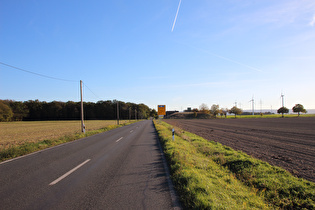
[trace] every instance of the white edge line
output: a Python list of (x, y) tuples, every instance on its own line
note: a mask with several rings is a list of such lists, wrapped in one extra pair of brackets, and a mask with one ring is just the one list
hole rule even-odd
[(122, 137), (117, 140), (115, 141), (118, 142), (124, 138)]
[(65, 178), (78, 169), (91, 160), (89, 159), (88, 159), (82, 163), (66, 173), (60, 177), (49, 184), (51, 186), (56, 184), (60, 181)]
[[(90, 137), (84, 137), (80, 139), (79, 139), (64, 143), (54, 146), (46, 148), (42, 150), (37, 150), (39, 151), (34, 152), (24, 155), (20, 156), (10, 159), (0, 162), (0, 165), (3, 164), (11, 162), (22, 158), (34, 155), (39, 153), (46, 152), (46, 151), (55, 149), (61, 147), (65, 146), (69, 144), (73, 144), (80, 141), (85, 140)], [(95, 135), (99, 135), (100, 134), (95, 134)], [(111, 131), (106, 131), (108, 132), (112, 131), (110, 130)], [(101, 134), (103, 133), (99, 133)]]
[[(56, 149), (56, 148), (65, 146), (69, 144), (74, 144), (80, 141), (83, 141), (91, 137), (90, 135), (89, 137), (85, 137), (68, 142), (64, 143), (54, 146), (50, 147), (27, 154), (10, 159), (0, 162), (0, 165), (8, 163), (14, 161), (30, 156), (51, 150)], [(102, 135), (104, 133), (101, 133), (93, 135), (94, 136), (98, 135)], [(110, 131), (105, 131), (107, 132), (111, 132), (114, 130), (108, 130)], [(117, 128), (115, 129), (119, 129), (121, 128)]]

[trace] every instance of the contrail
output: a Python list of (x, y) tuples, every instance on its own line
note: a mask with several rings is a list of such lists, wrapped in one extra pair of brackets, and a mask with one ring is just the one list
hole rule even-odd
[(248, 68), (259, 72), (263, 72), (263, 71), (259, 69), (248, 65), (237, 61), (231, 59), (223, 56), (212, 53), (205, 50), (201, 50), (209, 54), (222, 59), (229, 61), (234, 63)]
[(176, 14), (173, 24), (172, 29), (172, 33), (176, 22), (179, 10), (181, 4), (181, 0), (179, 2), (179, 3)]
[(181, 43), (182, 44), (195, 49), (203, 52), (210, 55), (217, 57), (221, 59), (223, 59), (230, 62), (243, 66), (258, 72), (263, 72), (262, 70), (246, 64), (240, 62), (229, 58), (227, 57), (222, 56), (211, 52), (207, 50), (201, 48), (195, 47), (185, 44)]

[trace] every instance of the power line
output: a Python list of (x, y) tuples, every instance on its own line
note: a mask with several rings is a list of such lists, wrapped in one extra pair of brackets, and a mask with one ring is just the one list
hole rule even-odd
[(53, 77), (46, 75), (37, 73), (30, 71), (17, 67), (1, 62), (0, 63), (1, 64), (8, 67), (21, 71), (35, 75), (47, 78), (61, 81), (70, 82), (78, 82), (75, 80), (70, 80), (61, 78)]
[(100, 99), (102, 99), (94, 93), (83, 81), (84, 86), (87, 87), (90, 92), (95, 96)]
[[(0, 64), (17, 70), (25, 72), (31, 74), (42, 77), (56, 80), (68, 82), (78, 82), (75, 80), (71, 80), (60, 78), (50, 76), (42, 74), (41, 74), (27, 70), (11, 65), (1, 62), (0, 63)], [(85, 83), (83, 83), (86, 88), (95, 96), (100, 99), (100, 97), (93, 92)]]

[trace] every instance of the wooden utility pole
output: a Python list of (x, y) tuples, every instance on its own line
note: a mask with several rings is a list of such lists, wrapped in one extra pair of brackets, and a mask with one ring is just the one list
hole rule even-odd
[(119, 102), (117, 100), (117, 123), (119, 126)]
[(81, 103), (81, 130), (84, 134), (85, 132), (84, 117), (83, 106), (83, 100), (82, 85), (82, 80), (80, 80), (80, 89)]

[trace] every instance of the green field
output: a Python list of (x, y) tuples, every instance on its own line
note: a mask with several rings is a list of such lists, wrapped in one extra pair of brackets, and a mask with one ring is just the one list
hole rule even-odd
[[(280, 118), (283, 116), (280, 114), (271, 114), (269, 115), (261, 115), (263, 116), (259, 115), (237, 115), (236, 118)], [(284, 114), (284, 118), (288, 118), (297, 117), (299, 116), (296, 114)], [(302, 114), (298, 117), (315, 117), (315, 114)], [(228, 119), (235, 118), (235, 115), (227, 115), (227, 117)], [(217, 116), (217, 118), (221, 118), (222, 117), (221, 116)], [(222, 118), (226, 118), (224, 116)]]
[[(31, 121), (9, 122), (0, 122), (0, 160), (4, 160), (22, 155), (52, 146), (88, 136), (102, 132), (119, 127), (116, 120), (90, 120), (85, 122), (86, 130), (86, 134), (81, 133), (81, 121)], [(120, 126), (136, 121), (120, 121)]]
[(167, 159), (170, 166), (172, 179), (179, 194), (182, 202), (187, 209), (315, 209), (315, 183), (295, 177), (285, 170), (254, 158), (242, 152), (234, 150), (228, 147), (215, 142), (206, 140), (194, 134), (175, 128), (176, 134), (175, 141), (172, 141), (171, 130), (173, 127), (165, 122), (155, 121), (155, 125)]

